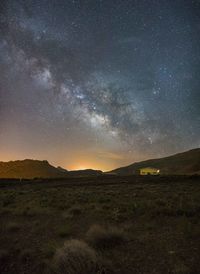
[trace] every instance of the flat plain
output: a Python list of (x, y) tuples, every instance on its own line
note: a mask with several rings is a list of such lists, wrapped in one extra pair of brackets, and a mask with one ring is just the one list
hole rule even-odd
[[(195, 176), (98, 176), (100, 177), (41, 180), (0, 180), (0, 273), (26, 274), (35, 273), (59, 273), (55, 267), (55, 257), (59, 250), (62, 250), (64, 244), (77, 245), (77, 240), (95, 254), (95, 261), (99, 268), (92, 273), (118, 273), (122, 274), (143, 273), (147, 274), (154, 273), (199, 273), (200, 269), (200, 176)], [(81, 271), (76, 270), (77, 274), (85, 273), (83, 268)], [(63, 269), (62, 274), (67, 273)], [(76, 266), (76, 255), (74, 261)]]

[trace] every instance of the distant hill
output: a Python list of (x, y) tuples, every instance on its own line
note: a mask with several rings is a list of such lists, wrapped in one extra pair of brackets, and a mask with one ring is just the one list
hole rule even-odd
[(86, 170), (78, 170), (70, 171), (69, 170), (68, 175), (73, 176), (98, 176), (103, 174), (104, 173), (100, 170), (84, 169)]
[(185, 152), (176, 154), (171, 156), (157, 159), (152, 159), (140, 162), (133, 163), (133, 164), (110, 171), (110, 173), (114, 173), (120, 175), (127, 175), (136, 174), (138, 173), (140, 168), (147, 167), (151, 167), (160, 169), (160, 173), (163, 174), (169, 175), (188, 174), (200, 174), (200, 148), (196, 148), (198, 149), (193, 149)]
[(59, 166), (56, 168), (63, 173), (67, 173), (69, 171)]
[(21, 160), (6, 162), (0, 162), (0, 178), (23, 178), (27, 179), (38, 178), (59, 178), (75, 176), (97, 176), (103, 174), (103, 172), (102, 171), (89, 169), (85, 170), (67, 171), (68, 170), (61, 168), (63, 167), (57, 167), (57, 168), (49, 164), (46, 160), (43, 161), (27, 159), (25, 160)]
[(25, 159), (27, 160), (22, 160), (6, 162), (0, 162), (0, 178), (28, 178), (26, 179), (38, 177), (41, 178), (46, 178), (61, 177), (63, 176), (63, 172), (49, 164), (48, 161), (44, 161)]
[(157, 159), (153, 159), (134, 163), (128, 166), (118, 168), (109, 172), (103, 173), (102, 171), (89, 169), (84, 170), (68, 171), (60, 167), (57, 168), (49, 164), (48, 161), (30, 160), (30, 159), (6, 162), (0, 162), (0, 178), (24, 178), (28, 179), (37, 178), (60, 178), (71, 177), (94, 176), (98, 176), (104, 174), (109, 174), (125, 175), (138, 174), (140, 168), (151, 167), (160, 169), (160, 173), (165, 175), (192, 174), (200, 174), (200, 148), (199, 148), (181, 153), (176, 154), (171, 156)]

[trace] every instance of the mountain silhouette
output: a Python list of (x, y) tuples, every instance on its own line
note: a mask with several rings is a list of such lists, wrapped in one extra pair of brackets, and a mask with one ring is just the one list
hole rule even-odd
[(102, 171), (89, 169), (84, 170), (68, 171), (65, 169), (61, 167), (57, 167), (57, 168), (49, 164), (49, 162), (45, 160), (43, 161), (37, 160), (27, 159), (25, 160), (21, 160), (5, 162), (0, 162), (0, 178), (22, 178), (26, 179), (41, 178), (61, 178), (77, 176), (97, 176), (103, 174), (103, 172)]
[(47, 160), (41, 161), (37, 160), (25, 159), (26, 160), (21, 160), (6, 162), (0, 162), (0, 178), (25, 178), (29, 179), (37, 177), (42, 178), (46, 178), (59, 177), (64, 174), (60, 171), (60, 170), (49, 164)]
[[(61, 167), (55, 167), (49, 164), (49, 162), (45, 160), (44, 161), (28, 159), (24, 159), (26, 160), (21, 160), (5, 162), (0, 162), (0, 178), (23, 178), (27, 179), (40, 178), (61, 178), (79, 176), (98, 176), (104, 174), (101, 170), (94, 170), (90, 169), (82, 170), (69, 171)], [(160, 174), (167, 175), (179, 175), (200, 174), (200, 148), (198, 148), (163, 158), (146, 160), (146, 161), (137, 162), (127, 166), (118, 168), (109, 172), (104, 173), (107, 174), (109, 173), (119, 175), (131, 175), (139, 173), (140, 168), (150, 167), (160, 169)]]
[(133, 163), (133, 164), (110, 171), (110, 173), (113, 173), (119, 175), (125, 175), (138, 174), (140, 168), (149, 167), (156, 168), (160, 170), (160, 174), (167, 175), (169, 175), (200, 174), (200, 148), (196, 148), (198, 149), (194, 149), (184, 152), (180, 153), (170, 156), (162, 158), (156, 159), (152, 159), (144, 161)]

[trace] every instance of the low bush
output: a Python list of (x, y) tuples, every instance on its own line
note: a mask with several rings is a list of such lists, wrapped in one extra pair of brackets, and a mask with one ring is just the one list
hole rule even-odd
[(33, 251), (30, 249), (25, 249), (21, 251), (20, 256), (21, 261), (25, 263), (31, 260), (31, 259), (33, 255)]
[(58, 233), (60, 237), (67, 237), (71, 235), (72, 231), (71, 227), (69, 225), (65, 224), (63, 224), (60, 228), (59, 226), (59, 230)]
[(83, 241), (75, 240), (70, 240), (65, 242), (64, 246), (56, 251), (54, 258), (54, 272), (57, 274), (90, 274), (101, 273), (96, 252), (84, 242)]
[(93, 225), (88, 231), (86, 236), (88, 243), (89, 243), (93, 246), (99, 248), (108, 248), (121, 244), (126, 241), (126, 237), (125, 233), (121, 230), (113, 227), (106, 229), (98, 225)]
[(7, 262), (9, 258), (9, 254), (8, 250), (2, 250), (1, 248), (0, 253), (0, 264), (2, 264), (6, 262), (6, 260)]
[(75, 207), (71, 207), (69, 210), (69, 214), (73, 216), (76, 216), (81, 214), (82, 212), (82, 208), (78, 206), (73, 206)]
[(20, 225), (17, 223), (11, 222), (7, 224), (7, 230), (10, 232), (16, 232), (20, 229)]

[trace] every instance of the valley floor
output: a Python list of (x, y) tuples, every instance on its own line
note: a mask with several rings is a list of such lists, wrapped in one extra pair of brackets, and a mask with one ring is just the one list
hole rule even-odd
[[(139, 273), (152, 274), (177, 273), (182, 274), (199, 273), (200, 269), (200, 177), (196, 176), (138, 177), (131, 176), (125, 177), (102, 176), (90, 178), (68, 178), (64, 180), (8, 181), (0, 181), (0, 273), (28, 274), (33, 273), (50, 273), (55, 272), (55, 256), (57, 250), (62, 249), (63, 245), (76, 238), (96, 254), (99, 267), (98, 273), (135, 274)], [(76, 272), (66, 272), (62, 272), (71, 274)], [(77, 274), (85, 273), (84, 270)], [(74, 261), (76, 265), (76, 255)]]

